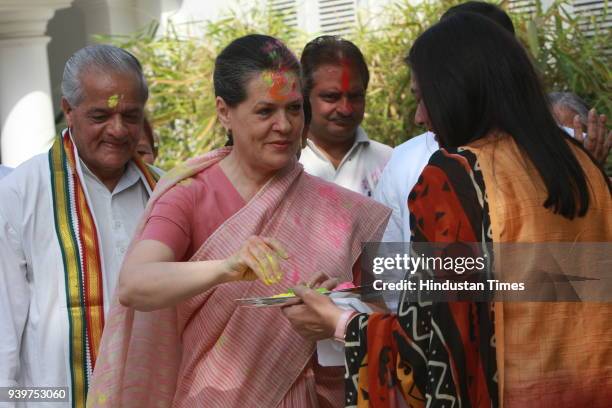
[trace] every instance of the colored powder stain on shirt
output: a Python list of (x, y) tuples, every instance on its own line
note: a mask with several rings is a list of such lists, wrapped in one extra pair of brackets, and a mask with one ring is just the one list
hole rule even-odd
[(342, 203), (342, 207), (345, 209), (349, 210), (353, 208), (355, 204), (353, 202), (349, 201), (343, 201)]
[(288, 278), (289, 282), (292, 284), (297, 284), (299, 281), (300, 275), (299, 268), (296, 266), (294, 266)]
[(333, 200), (337, 199), (338, 195), (338, 194), (335, 188), (331, 186), (322, 186), (318, 189), (318, 193), (321, 197)]
[(183, 178), (183, 176), (188, 174), (191, 170), (189, 166), (187, 164), (183, 163), (178, 165), (165, 174), (164, 179), (169, 180), (167, 179), (172, 179)]
[(341, 219), (337, 219), (331, 222), (332, 226), (332, 227), (337, 230), (342, 232), (346, 232), (350, 231), (351, 227), (350, 223), (345, 220)]
[(224, 344), (226, 340), (225, 336), (221, 335), (223, 336), (220, 336), (215, 344), (214, 348), (219, 348), (223, 347)]
[(302, 227), (303, 225), (301, 219), (302, 218), (298, 215), (297, 214), (294, 218), (294, 222), (296, 226)]
[(177, 183), (182, 186), (187, 187), (192, 184), (193, 180), (192, 178), (187, 178)]
[(339, 216), (335, 219), (329, 222), (329, 229), (325, 233), (325, 239), (331, 242), (332, 246), (336, 248), (340, 248), (345, 236), (347, 236), (350, 231), (352, 227), (349, 221), (341, 217), (343, 216)]
[(103, 405), (105, 405), (107, 401), (108, 398), (106, 394), (99, 393), (97, 397), (98, 404)]

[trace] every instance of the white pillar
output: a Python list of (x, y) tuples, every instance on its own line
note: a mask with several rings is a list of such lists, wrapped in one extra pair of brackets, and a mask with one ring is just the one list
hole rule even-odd
[(51, 98), (47, 52), (48, 37), (44, 36), (48, 20), (52, 17), (56, 9), (67, 7), (71, 1), (46, 0), (0, 0), (0, 131), (2, 163), (12, 167), (16, 166), (35, 155), (48, 149), (55, 132)]
[(94, 42), (92, 36), (97, 35), (123, 35), (132, 33), (147, 23), (153, 18), (159, 19), (159, 0), (146, 0), (144, 3), (140, 0), (75, 0), (74, 4), (83, 14), (85, 21), (85, 28), (87, 35), (87, 42), (90, 43)]
[(55, 133), (46, 48), (49, 37), (33, 37), (28, 38), (0, 40), (0, 60), (2, 64), (0, 71), (0, 120), (2, 124), (2, 163), (9, 166), (14, 167), (35, 155), (48, 149)]

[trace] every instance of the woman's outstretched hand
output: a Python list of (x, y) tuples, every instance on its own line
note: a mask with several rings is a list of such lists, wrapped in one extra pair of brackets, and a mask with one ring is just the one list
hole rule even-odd
[(299, 286), (293, 288), (294, 294), (300, 298), (304, 303), (283, 307), (282, 311), (297, 332), (306, 339), (315, 341), (333, 337), (337, 323), (343, 313), (342, 309), (336, 306), (328, 296), (322, 295), (311, 289), (305, 286)]
[(288, 259), (288, 255), (279, 241), (273, 238), (269, 238), (257, 236), (251, 236), (246, 240), (238, 251), (223, 262), (228, 276), (228, 281), (249, 280), (259, 279), (267, 285), (278, 283), (282, 279), (283, 273), (280, 263), (283, 259)]

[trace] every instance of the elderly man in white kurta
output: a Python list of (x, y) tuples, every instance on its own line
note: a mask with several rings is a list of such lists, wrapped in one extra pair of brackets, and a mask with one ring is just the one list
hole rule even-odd
[[(34, 157), (17, 168), (11, 175), (0, 182), (0, 334), (0, 387), (68, 387), (70, 402), (48, 404), (53, 407), (65, 406), (84, 407), (90, 375), (94, 366), (106, 314), (109, 308), (123, 257), (155, 182), (155, 174), (138, 159), (133, 159), (143, 123), (143, 109), (149, 93), (139, 62), (131, 54), (112, 46), (94, 45), (77, 51), (66, 63), (62, 84), (62, 106), (68, 127), (56, 140), (48, 153)], [(33, 401), (24, 405), (40, 408), (46, 404)]]

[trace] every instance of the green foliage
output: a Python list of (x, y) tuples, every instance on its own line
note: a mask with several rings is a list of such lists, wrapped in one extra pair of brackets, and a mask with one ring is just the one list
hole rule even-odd
[[(169, 25), (165, 33), (160, 33), (157, 24), (129, 37), (114, 37), (109, 40), (133, 52), (143, 64), (150, 88), (149, 114), (155, 130), (161, 140), (160, 156), (157, 163), (161, 167), (167, 169), (188, 158), (224, 144), (225, 138), (223, 130), (216, 122), (212, 76), (215, 56), (232, 40), (248, 33), (264, 33), (280, 38), (298, 53), (309, 38), (306, 34), (287, 28), (279, 17), (259, 8), (245, 7), (223, 20), (182, 26)], [(408, 0), (398, 0), (376, 16), (362, 16), (351, 39), (361, 48), (369, 64), (371, 75), (364, 126), (372, 138), (394, 146), (421, 132), (413, 123), (415, 104), (409, 90), (410, 74), (403, 61), (411, 45), (420, 33), (437, 21), (444, 11), (460, 0), (426, 0), (413, 6)], [(610, 30), (596, 30), (597, 35), (589, 39), (578, 28), (580, 22), (566, 12), (568, 0), (556, 1), (548, 10), (543, 11), (540, 6), (534, 15), (512, 15), (520, 38), (533, 55), (535, 64), (540, 71), (547, 91), (573, 90), (602, 112), (610, 116), (612, 109), (610, 82), (610, 51), (604, 51), (612, 41)], [(374, 19), (382, 23), (372, 24)]]
[(279, 17), (275, 17), (264, 11), (255, 9), (235, 13), (231, 16), (216, 22), (196, 23), (185, 25), (169, 24), (165, 32), (159, 34), (159, 25), (154, 23), (132, 36), (99, 37), (98, 40), (113, 43), (132, 52), (141, 62), (149, 85), (150, 96), (147, 106), (148, 115), (154, 130), (160, 140), (160, 147), (156, 165), (164, 169), (169, 169), (189, 158), (223, 145), (226, 140), (225, 132), (216, 119), (214, 90), (212, 80), (215, 58), (226, 45), (236, 38), (252, 33), (265, 33), (283, 39), (291, 46), (295, 46), (297, 41), (305, 42), (298, 33), (287, 30)]
[[(571, 2), (557, 0), (551, 7), (544, 11), (539, 6), (534, 16), (520, 15), (512, 15), (519, 37), (527, 47), (534, 58), (535, 65), (541, 73), (546, 91), (570, 91), (579, 95), (599, 111), (609, 116), (612, 111), (612, 100), (610, 99), (612, 88), (610, 64), (612, 55), (612, 30), (600, 28), (593, 18), (588, 20), (575, 18), (568, 12)], [(590, 37), (586, 35), (585, 30), (580, 28), (581, 23), (592, 26), (595, 35)], [(606, 8), (606, 14), (612, 11)]]
[(391, 146), (395, 146), (412, 137), (425, 131), (414, 124), (414, 115), (416, 108), (415, 100), (410, 92), (410, 72), (404, 61), (413, 42), (425, 29), (437, 22), (444, 11), (461, 1), (453, 0), (425, 1), (414, 6), (407, 0), (397, 2), (385, 10), (382, 15), (369, 17), (381, 20), (380, 28), (373, 30), (369, 28), (373, 25), (366, 19), (360, 19), (353, 41), (359, 46), (367, 60), (371, 76), (367, 97), (367, 106), (363, 126), (371, 137)]

